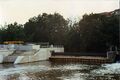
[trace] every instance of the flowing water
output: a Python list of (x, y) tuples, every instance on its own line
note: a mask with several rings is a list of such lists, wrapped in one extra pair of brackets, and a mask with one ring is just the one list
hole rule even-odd
[(0, 80), (120, 80), (120, 64), (118, 63), (107, 64), (95, 65), (91, 65), (76, 63), (55, 63), (47, 61), (43, 61), (39, 62), (31, 63), (15, 65), (11, 64), (0, 64)]

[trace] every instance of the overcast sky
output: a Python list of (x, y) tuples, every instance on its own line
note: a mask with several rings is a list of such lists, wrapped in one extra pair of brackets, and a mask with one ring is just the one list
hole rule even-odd
[(21, 24), (23, 24), (30, 18), (34, 16), (38, 16), (37, 15), (45, 12), (48, 13), (52, 13), (57, 12), (64, 16), (64, 18), (72, 18), (81, 17), (83, 14), (88, 13), (88, 14), (93, 12), (94, 13), (107, 12), (112, 11), (119, 8), (119, 0), (0, 0), (0, 24), (4, 24), (5, 22), (8, 23), (12, 23), (16, 21)]

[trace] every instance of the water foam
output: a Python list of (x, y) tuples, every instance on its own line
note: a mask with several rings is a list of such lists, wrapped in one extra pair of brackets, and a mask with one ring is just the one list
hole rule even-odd
[(24, 66), (26, 67), (21, 67), (11, 68), (0, 70), (0, 76), (12, 75), (13, 74), (18, 73), (18, 74), (22, 73), (35, 72), (46, 70), (48, 70), (48, 67), (44, 66)]
[(85, 73), (81, 73), (77, 72), (79, 73), (72, 74), (72, 76), (65, 76), (59, 77), (59, 79), (66, 80), (86, 80), (86, 77), (89, 75)]
[(30, 79), (25, 73), (21, 73), (19, 77), (19, 80), (30, 80)]
[(69, 65), (64, 65), (56, 66), (52, 69), (54, 69), (67, 70), (80, 70), (89, 69), (89, 68), (93, 66), (91, 65), (79, 64), (78, 64), (67, 64)]
[(91, 72), (91, 73), (96, 74), (103, 74), (101, 75), (108, 74), (120, 74), (120, 63), (114, 63), (112, 64), (106, 64), (102, 65), (102, 67), (98, 69), (96, 69), (92, 71)]
[(41, 72), (42, 71), (57, 70), (58, 69), (62, 71), (71, 70), (78, 70), (78, 71), (76, 74), (71, 74), (74, 76), (72, 77), (62, 76), (62, 78), (61, 76), (62, 80), (77, 80), (81, 79), (82, 80), (85, 74), (83, 73), (82, 75), (79, 71), (80, 70), (82, 70), (86, 69), (87, 70), (91, 67), (93, 67), (93, 65), (78, 64), (67, 64), (63, 65), (52, 66), (40, 65), (31, 65), (23, 66), (25, 65), (21, 66), (16, 66), (13, 68), (1, 69), (0, 72), (0, 80), (8, 80), (9, 76), (13, 76), (11, 75), (15, 76), (13, 75), (18, 74), (18, 80), (32, 80), (30, 79), (31, 77), (30, 78), (29, 73)]

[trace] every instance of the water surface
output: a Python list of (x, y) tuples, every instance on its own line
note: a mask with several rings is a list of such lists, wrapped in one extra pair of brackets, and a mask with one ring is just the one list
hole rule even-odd
[(16, 65), (10, 64), (0, 64), (0, 80), (120, 80), (120, 64), (118, 63), (109, 64), (93, 65), (84, 64), (76, 63), (55, 63), (47, 61), (40, 61), (42, 62), (38, 62), (23, 64)]

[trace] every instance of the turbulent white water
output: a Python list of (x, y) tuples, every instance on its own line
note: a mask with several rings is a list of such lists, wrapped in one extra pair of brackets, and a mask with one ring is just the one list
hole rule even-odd
[[(11, 77), (14, 77), (16, 73), (17, 75), (15, 79), (18, 80), (37, 80), (38, 77), (39, 79), (40, 80), (48, 80), (46, 79), (52, 80), (60, 79), (61, 80), (88, 80), (86, 79), (90, 77), (88, 76), (104, 76), (105, 74), (109, 75), (110, 74), (120, 74), (120, 64), (118, 63), (108, 64), (98, 65), (100, 66), (96, 65), (92, 65), (80, 64), (59, 64), (55, 65), (51, 64), (45, 65), (47, 64), (41, 64), (37, 63), (37, 64), (28, 65), (24, 65), (20, 66), (22, 65), (17, 66), (4, 68), (0, 68), (0, 80), (11, 80)], [(36, 76), (34, 73), (38, 73), (37, 72), (40, 72), (40, 75), (44, 75), (42, 77), (40, 76), (39, 78), (39, 73), (37, 77)], [(30, 78), (31, 75), (27, 74), (29, 73), (33, 73), (32, 78), (31, 76)], [(52, 79), (51, 75), (53, 76), (54, 79)], [(55, 78), (54, 78), (55, 77), (57, 77)]]
[(88, 69), (94, 65), (89, 66), (91, 65), (79, 64), (68, 64), (64, 65), (54, 66), (54, 67), (50, 69), (54, 69), (67, 70), (81, 70)]
[(11, 75), (17, 73), (19, 74), (20, 73), (35, 72), (41, 71), (45, 70), (48, 70), (48, 67), (44, 66), (40, 65), (42, 66), (29, 66), (21, 67), (11, 68), (0, 70), (0, 76), (5, 75), (3, 76), (7, 75)]
[(65, 76), (59, 77), (60, 79), (65, 80), (87, 80), (85, 79), (89, 74), (82, 73), (76, 72), (78, 73), (72, 74), (72, 76)]
[(22, 73), (20, 73), (19, 80), (30, 80), (30, 79), (26, 74)]
[(91, 72), (95, 74), (102, 74), (100, 75), (109, 74), (120, 74), (120, 63), (115, 63), (111, 64), (107, 64), (101, 65), (103, 66), (98, 69), (96, 69), (92, 71)]
[(24, 66), (20, 67), (19, 65), (19, 67), (4, 69), (0, 69), (0, 76), (5, 75), (3, 76), (8, 75), (9, 75), (17, 73), (21, 73), (34, 72), (38, 72), (47, 70), (51, 70), (54, 69), (54, 70), (58, 69), (63, 70), (78, 70), (87, 69), (90, 67), (87, 65), (83, 65), (79, 64), (81, 65), (76, 64), (78, 65), (72, 64), (68, 65), (63, 65), (51, 67), (46, 66), (42, 65), (28, 66)]

